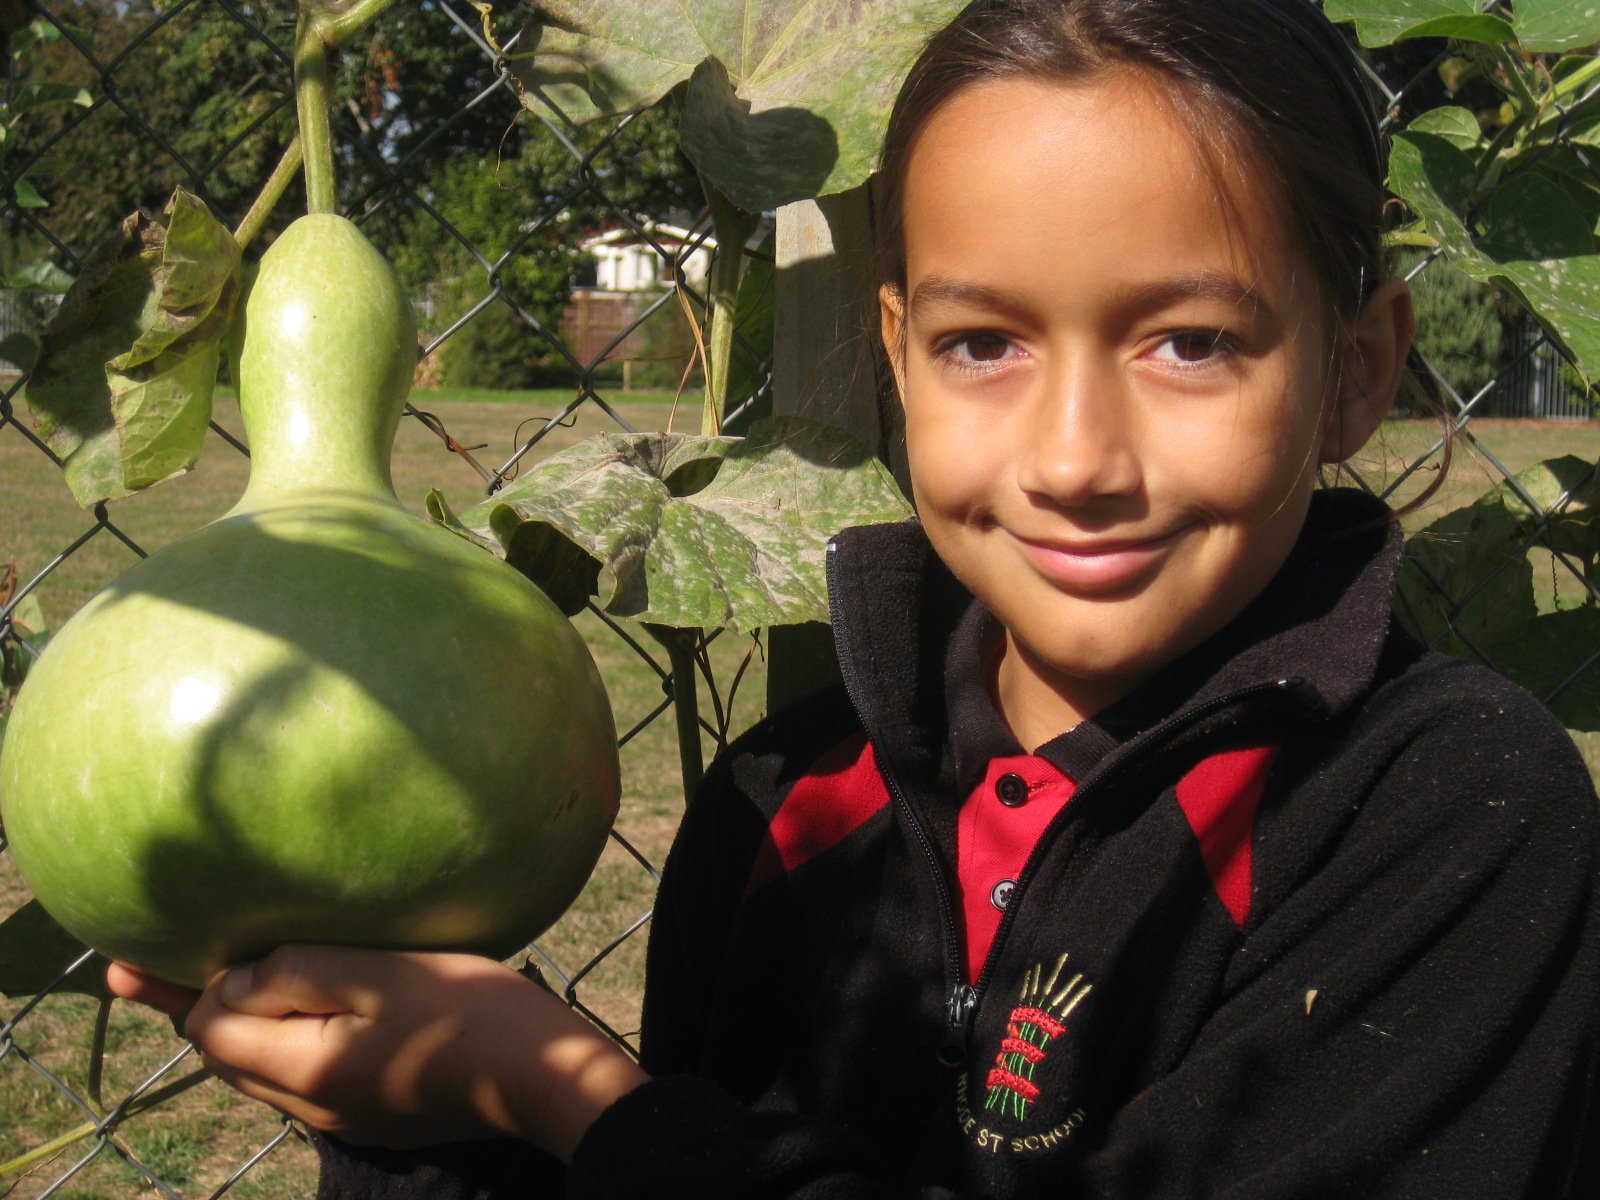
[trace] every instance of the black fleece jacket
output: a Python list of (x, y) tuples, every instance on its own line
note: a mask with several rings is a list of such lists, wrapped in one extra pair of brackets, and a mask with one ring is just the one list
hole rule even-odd
[(665, 870), (650, 941), (642, 1049), (653, 1080), (610, 1108), (587, 1134), (566, 1177), (534, 1151), (499, 1141), (447, 1147), (418, 1157), (324, 1147), (323, 1197), (419, 1196), (728, 1197), (1587, 1197), (1600, 1195), (1597, 1041), (1600, 1037), (1600, 926), (1595, 792), (1569, 738), (1537, 703), (1493, 673), (1421, 650), (1392, 627), (1388, 608), (1400, 541), (1379, 507), (1355, 492), (1320, 493), (1295, 554), (1267, 591), (1230, 627), (1108, 711), (1036, 751), (1078, 785), (1022, 870), (976, 987), (967, 986), (953, 882), (955, 813), (993, 755), (1021, 755), (975, 679), (989, 620), (940, 565), (915, 523), (850, 531), (830, 548), (835, 633), (848, 694), (825, 693), (760, 723), (717, 763), (689, 810)]

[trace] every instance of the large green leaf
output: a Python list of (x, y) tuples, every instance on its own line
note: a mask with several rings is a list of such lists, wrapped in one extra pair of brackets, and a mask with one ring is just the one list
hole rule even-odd
[(1593, 153), (1571, 145), (1535, 143), (1532, 147), (1512, 152), (1504, 157), (1505, 175), (1533, 173), (1545, 176), (1561, 190), (1566, 205), (1576, 205), (1581, 212), (1575, 216), (1568, 212), (1567, 222), (1575, 227), (1578, 220), (1592, 226), (1600, 222), (1600, 181), (1587, 165), (1593, 158)]
[(188, 469), (197, 460), (206, 428), (223, 339), (238, 290), (240, 252), (230, 233), (211, 216), (201, 201), (180, 189), (169, 204), (167, 228), (140, 212), (125, 219), (117, 233), (94, 251), (43, 335), (25, 397), (49, 446), (65, 460), (65, 480), (83, 506), (133, 493)]
[(1514, 21), (1518, 43), (1526, 50), (1534, 52), (1561, 52), (1591, 45), (1600, 39), (1600, 9), (1590, 0), (1516, 0), (1514, 7)]
[(1483, 146), (1484, 137), (1477, 117), (1470, 109), (1458, 106), (1445, 105), (1420, 113), (1407, 127), (1410, 132), (1435, 134), (1466, 152), (1471, 152)]
[(62, 980), (60, 974), (83, 954), (86, 948), (66, 931), (34, 900), (30, 900), (0, 923), (0, 993), (12, 999), (35, 995), (53, 986), (56, 993), (74, 992), (97, 997), (109, 995), (104, 980), (105, 961), (94, 956)]
[[(1587, 379), (1600, 379), (1600, 255), (1596, 255), (1590, 197), (1581, 183), (1555, 173), (1529, 170), (1512, 175), (1478, 202), (1474, 159), (1453, 141), (1433, 133), (1406, 131), (1396, 136), (1390, 156), (1389, 186), (1417, 214), (1459, 268), (1474, 279), (1511, 289), (1568, 350)], [(1469, 228), (1467, 213), (1475, 219)]]
[(1537, 613), (1532, 590), (1533, 569), (1523, 549), (1526, 539), (1523, 520), (1504, 503), (1505, 498), (1498, 488), (1476, 502), (1448, 513), (1411, 537), (1398, 582), (1397, 611), (1411, 632), (1424, 642), (1442, 650), (1467, 656), (1520, 635)]
[(847, 525), (900, 520), (911, 510), (884, 466), (840, 430), (792, 418), (759, 422), (745, 439), (661, 433), (599, 435), (554, 456), (521, 476), (510, 488), (462, 514), (461, 524), (500, 543), (509, 562), (530, 577), (571, 613), (593, 594), (606, 612), (670, 627), (743, 629), (828, 620), (824, 564), (826, 539)]
[(1555, 715), (1570, 729), (1600, 732), (1600, 662), (1586, 662), (1600, 647), (1600, 606), (1590, 605), (1580, 608), (1542, 614), (1530, 622), (1518, 638), (1495, 647), (1490, 657), (1501, 671), (1547, 703)]
[[(1517, 485), (1539, 509), (1545, 523), (1543, 540), (1551, 549), (1570, 556), (1585, 564), (1600, 562), (1600, 474), (1593, 459), (1568, 455), (1534, 464), (1515, 475)], [(1518, 507), (1523, 514), (1524, 528), (1531, 533), (1537, 520), (1523, 502)]]
[[(1600, 481), (1594, 462), (1573, 455), (1534, 464), (1467, 505), (1445, 514), (1407, 540), (1407, 559), (1400, 576), (1398, 612), (1414, 634), (1444, 650), (1468, 656), (1480, 651), (1535, 692), (1556, 687), (1573, 668), (1573, 646), (1600, 645), (1600, 641), (1568, 643), (1564, 673), (1548, 679), (1545, 663), (1550, 629), (1583, 627), (1584, 618), (1537, 612), (1528, 548), (1536, 545), (1562, 553), (1594, 579), (1600, 556)], [(1593, 610), (1591, 604), (1568, 612)]]
[(535, 49), (515, 66), (522, 81), (576, 120), (642, 109), (684, 84), (681, 132), (684, 151), (706, 179), (745, 211), (758, 212), (800, 199), (842, 191), (861, 183), (872, 171), (892, 98), (923, 41), (964, 7), (960, 0), (702, 0), (692, 6), (660, 0), (546, 0), (523, 36)]
[(1354, 22), (1358, 38), (1366, 47), (1382, 47), (1408, 38), (1437, 37), (1492, 44), (1510, 43), (1516, 39), (1510, 22), (1500, 17), (1481, 13), (1479, 0), (1326, 0), (1324, 11), (1331, 20), (1338, 22)]

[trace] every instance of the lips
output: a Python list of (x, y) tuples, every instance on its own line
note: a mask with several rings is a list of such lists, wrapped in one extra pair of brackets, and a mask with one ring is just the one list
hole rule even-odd
[(1039, 574), (1053, 584), (1064, 589), (1093, 595), (1112, 594), (1129, 590), (1147, 582), (1189, 527), (1146, 538), (1112, 538), (1069, 540), (1012, 535)]

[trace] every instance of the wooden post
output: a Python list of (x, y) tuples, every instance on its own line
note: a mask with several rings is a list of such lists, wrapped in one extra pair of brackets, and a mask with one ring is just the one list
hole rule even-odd
[[(842, 427), (877, 453), (888, 454), (893, 440), (880, 417), (876, 309), (871, 241), (872, 216), (869, 189), (865, 185), (843, 194), (783, 206), (776, 214), (775, 335), (773, 370), (774, 412), (792, 414)], [(838, 679), (829, 627), (818, 624), (770, 629), (767, 698), (770, 711)]]
[(776, 226), (774, 405), (777, 412), (791, 413), (844, 428), (875, 450), (883, 440), (878, 411), (874, 348), (878, 326), (871, 253), (871, 204), (866, 186), (842, 194), (786, 205), (778, 210)]

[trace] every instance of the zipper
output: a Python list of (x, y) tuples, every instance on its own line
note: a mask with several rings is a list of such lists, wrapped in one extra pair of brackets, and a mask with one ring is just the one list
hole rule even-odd
[[(1026, 888), (1038, 869), (1044, 846), (1052, 841), (1066, 821), (1083, 807), (1083, 797), (1121, 767), (1128, 760), (1219, 711), (1266, 696), (1283, 696), (1304, 681), (1298, 677), (1287, 677), (1235, 690), (1169, 717), (1139, 736), (1137, 753), (1129, 742), (1107, 757), (1074, 791), (1074, 795), (1044, 830), (1019, 875), (975, 984), (964, 982), (961, 943), (949, 881), (932, 838), (900, 787), (887, 755), (876, 755), (891, 801), (904, 816), (919, 845), (933, 883), (940, 916), (944, 967), (945, 1025), (936, 1054), (939, 1064), (953, 1070), (964, 1066), (973, 1024)], [(838, 659), (844, 686), (877, 752), (853, 654), (839, 654)], [(836, 543), (830, 540), (827, 546), (828, 601), (833, 628), (841, 630), (839, 589), (835, 584)]]
[[(878, 765), (893, 805), (901, 812), (921, 851), (933, 884), (940, 919), (946, 1022), (937, 1053), (940, 1064), (957, 1068), (964, 1060), (966, 1040), (979, 999), (977, 990), (964, 982), (961, 943), (955, 919), (954, 903), (946, 872), (931, 835), (905, 797), (888, 755), (877, 754)], [(837, 655), (845, 688), (876, 750), (872, 721), (868, 719), (853, 653)], [(836, 544), (831, 540), (827, 546), (827, 569), (830, 616), (834, 629), (842, 629), (839, 596), (841, 589), (834, 584)]]
[(948, 991), (946, 1002), (946, 1026), (935, 1055), (940, 1065), (952, 1069), (958, 1069), (965, 1063), (972, 1024), (980, 996), (978, 987), (963, 983), (958, 980)]

